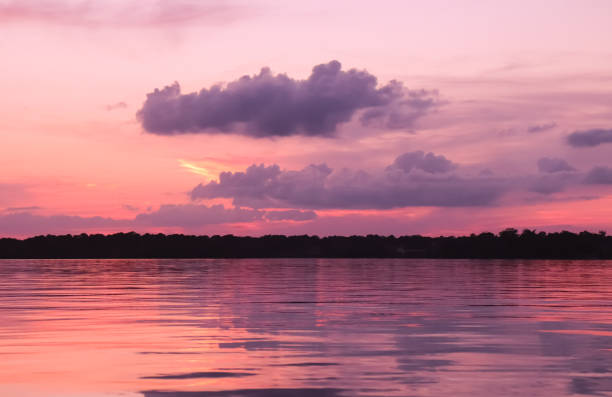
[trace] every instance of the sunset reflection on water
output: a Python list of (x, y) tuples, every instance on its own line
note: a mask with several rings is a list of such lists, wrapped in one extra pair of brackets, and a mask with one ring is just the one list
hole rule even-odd
[(404, 396), (609, 395), (612, 391), (612, 261), (506, 261), (354, 259), (256, 259), (242, 260), (0, 260), (0, 396), (143, 396), (147, 397), (270, 396)]

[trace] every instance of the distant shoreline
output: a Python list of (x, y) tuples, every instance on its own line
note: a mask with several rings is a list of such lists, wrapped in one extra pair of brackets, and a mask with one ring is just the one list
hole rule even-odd
[(553, 233), (538, 232), (526, 230), (507, 229), (497, 234), (485, 233), (456, 237), (396, 236), (335, 236), (323, 237), (303, 235), (299, 236), (272, 235), (257, 237), (240, 237), (231, 235), (200, 236), (176, 234), (139, 234), (134, 232), (110, 234), (51, 235), (39, 236), (24, 239), (0, 238), (0, 259), (149, 259), (244, 258), (436, 258), (459, 259), (612, 259), (612, 237), (603, 232), (595, 233), (588, 232), (574, 233), (565, 231)]

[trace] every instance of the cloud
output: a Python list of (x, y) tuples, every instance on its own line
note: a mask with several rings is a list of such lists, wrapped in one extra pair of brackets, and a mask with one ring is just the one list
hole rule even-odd
[(61, 0), (16, 0), (0, 2), (0, 23), (32, 21), (59, 25), (93, 27), (137, 27), (182, 25), (203, 20), (209, 23), (231, 21), (245, 11), (228, 5), (220, 1), (172, 0), (126, 0), (119, 2), (98, 2), (82, 0), (73, 1)]
[(399, 156), (392, 165), (379, 174), (371, 174), (364, 171), (344, 169), (335, 172), (325, 164), (312, 164), (298, 171), (282, 171), (278, 165), (252, 165), (244, 172), (222, 172), (218, 180), (196, 186), (191, 193), (192, 199), (232, 198), (235, 206), (242, 206), (256, 208), (361, 209), (386, 209), (413, 206), (482, 206), (492, 204), (507, 188), (508, 182), (488, 176), (464, 177), (447, 172), (452, 168), (451, 163), (442, 156), (419, 154), (415, 152)]
[(537, 124), (528, 126), (527, 131), (527, 132), (532, 133), (537, 133), (547, 131), (553, 129), (558, 126), (556, 122), (549, 122), (551, 123)]
[(42, 209), (41, 207), (37, 206), (26, 206), (24, 207), (10, 207), (5, 209), (5, 212), (19, 212), (34, 211)]
[(564, 191), (570, 184), (580, 184), (584, 174), (580, 173), (565, 160), (560, 158), (553, 158), (543, 157), (538, 160), (537, 164), (539, 172), (543, 175), (533, 177), (531, 176), (524, 177), (528, 184), (527, 190), (529, 191), (547, 195)]
[(124, 109), (127, 108), (127, 104), (125, 102), (121, 101), (114, 104), (110, 104), (105, 107), (105, 108), (107, 111), (111, 111), (120, 109)]
[(203, 89), (198, 93), (182, 94), (178, 83), (150, 92), (137, 115), (145, 131), (155, 134), (168, 135), (191, 133), (239, 133), (254, 137), (289, 136), (294, 135), (317, 136), (333, 136), (339, 125), (350, 121), (358, 111), (365, 111), (360, 118), (363, 125), (377, 124), (387, 128), (410, 128), (418, 118), (424, 115), (437, 105), (437, 94), (427, 91), (411, 91), (404, 88), (400, 82), (392, 81), (383, 86), (379, 86), (376, 77), (368, 72), (354, 69), (343, 71), (338, 60), (314, 66), (310, 76), (305, 80), (295, 80), (284, 74), (275, 75), (267, 68), (263, 68), (258, 75), (244, 76), (224, 86), (218, 85)]
[(587, 174), (585, 178), (585, 182), (589, 184), (612, 184), (612, 168), (603, 166), (599, 166), (591, 169)]
[(193, 228), (208, 224), (236, 223), (257, 221), (262, 219), (264, 213), (258, 210), (235, 208), (227, 209), (220, 205), (207, 206), (205, 205), (169, 205), (161, 205), (158, 210), (150, 213), (142, 213), (137, 215), (134, 219), (134, 223), (140, 225), (167, 227), (175, 227)]
[(139, 213), (134, 218), (119, 219), (100, 217), (87, 217), (67, 215), (40, 215), (31, 213), (39, 207), (11, 208), (0, 214), (0, 235), (20, 236), (53, 233), (57, 234), (68, 233), (80, 233), (90, 231), (147, 230), (151, 228), (177, 228), (187, 230), (197, 230), (208, 225), (244, 223), (274, 221), (309, 221), (314, 219), (318, 216), (313, 211), (285, 210), (264, 211), (256, 209), (238, 208), (226, 208), (221, 205), (167, 204), (161, 206), (153, 212)]
[(544, 157), (539, 159), (537, 163), (539, 171), (543, 173), (547, 173), (568, 172), (575, 171), (575, 169), (564, 160), (559, 158), (548, 158)]
[(118, 220), (110, 218), (98, 217), (86, 217), (63, 215), (54, 215), (50, 216), (36, 215), (29, 212), (15, 212), (4, 215), (0, 215), (0, 234), (5, 235), (28, 235), (54, 233), (61, 233), (80, 232), (93, 229), (99, 230), (110, 229), (117, 230), (130, 225), (126, 220)]
[(416, 151), (403, 154), (395, 159), (394, 163), (388, 169), (398, 169), (404, 172), (409, 172), (413, 169), (419, 169), (429, 173), (446, 173), (456, 168), (456, 165), (441, 155), (438, 156), (430, 152), (425, 154), (423, 151)]
[(602, 144), (608, 143), (612, 143), (612, 130), (598, 129), (593, 129), (591, 130), (581, 131), (577, 131), (571, 134), (567, 138), (567, 140), (570, 145), (574, 147), (593, 147), (598, 146)]
[(547, 195), (564, 191), (571, 182), (576, 179), (573, 175), (569, 175), (565, 173), (558, 172), (555, 172), (535, 178), (529, 185), (528, 188), (529, 191)]
[(281, 221), (285, 220), (300, 221), (306, 221), (315, 219), (318, 215), (312, 211), (288, 210), (278, 210), (276, 211), (267, 211), (265, 214), (265, 218), (271, 221)]

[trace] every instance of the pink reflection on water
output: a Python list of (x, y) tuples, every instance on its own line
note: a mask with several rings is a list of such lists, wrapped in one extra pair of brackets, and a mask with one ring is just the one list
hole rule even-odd
[(0, 313), (3, 319), (0, 334), (0, 395), (5, 396), (96, 396), (198, 397), (231, 395), (210, 393), (234, 390), (236, 396), (282, 395), (325, 396), (415, 396), (566, 395), (592, 395), (611, 392), (612, 382), (607, 374), (612, 370), (612, 262), (577, 261), (301, 260), (164, 260), (0, 261)]

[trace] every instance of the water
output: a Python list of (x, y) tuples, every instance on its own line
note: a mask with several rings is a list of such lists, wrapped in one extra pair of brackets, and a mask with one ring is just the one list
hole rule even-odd
[(250, 260), (0, 260), (0, 397), (54, 396), (227, 397), (452, 396), (612, 396), (612, 261), (466, 261), (362, 259), (358, 260), (260, 259)]

